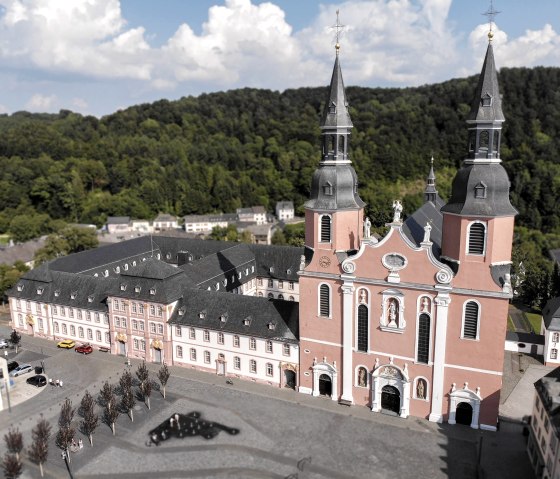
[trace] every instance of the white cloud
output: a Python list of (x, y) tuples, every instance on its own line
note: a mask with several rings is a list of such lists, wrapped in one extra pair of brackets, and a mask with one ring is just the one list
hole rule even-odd
[(8, 114), (10, 113), (9, 109), (5, 106), (1, 104), (0, 105), (0, 114)]
[(25, 106), (27, 110), (35, 112), (47, 112), (55, 110), (55, 105), (57, 101), (57, 97), (54, 95), (50, 95), (34, 94), (28, 101)]
[(72, 106), (76, 108), (78, 111), (82, 111), (87, 110), (88, 106), (88, 105), (87, 101), (82, 98), (77, 97), (72, 99)]

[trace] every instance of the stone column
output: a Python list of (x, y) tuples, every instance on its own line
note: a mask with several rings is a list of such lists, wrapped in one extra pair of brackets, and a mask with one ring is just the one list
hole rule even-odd
[(343, 276), (344, 282), (341, 288), (343, 293), (343, 312), (342, 319), (343, 323), (342, 340), (342, 394), (340, 399), (340, 403), (348, 405), (353, 405), (353, 396), (352, 392), (353, 384), (353, 373), (352, 369), (353, 363), (352, 356), (353, 322), (353, 310), (354, 294), (353, 277), (345, 277)]
[(433, 422), (442, 422), (443, 414), (444, 374), (445, 354), (446, 350), (447, 332), (448, 307), (450, 302), (449, 293), (450, 288), (443, 286), (435, 286), (439, 291), (439, 295), (435, 298), (436, 310), (436, 329), (434, 339), (435, 343), (431, 402), (431, 411), (428, 419)]

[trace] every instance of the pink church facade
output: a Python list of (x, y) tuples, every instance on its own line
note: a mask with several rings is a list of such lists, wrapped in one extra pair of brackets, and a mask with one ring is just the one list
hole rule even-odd
[(492, 47), (490, 43), (468, 121), (469, 141), (468, 153), (454, 181), (451, 198), (446, 206), (436, 192), (433, 168), (428, 179), (423, 210), (437, 220), (419, 224), (418, 218), (401, 219), (402, 205), (395, 200), (393, 219), (385, 236), (379, 239), (370, 236), (370, 221), (364, 217), (364, 204), (358, 195), (356, 174), (346, 151), (352, 126), (337, 53), (331, 84), (321, 126), (323, 135), (323, 158), (313, 177), (310, 200), (306, 204), (306, 246), (310, 259), (300, 274), (300, 367), (299, 392), (328, 397), (343, 404), (365, 406), (376, 412), (385, 412), (405, 417), (411, 416), (496, 430), (503, 364), (503, 347), (511, 289), (509, 272), (515, 210), (509, 202), (509, 181), (498, 156), (503, 118)]

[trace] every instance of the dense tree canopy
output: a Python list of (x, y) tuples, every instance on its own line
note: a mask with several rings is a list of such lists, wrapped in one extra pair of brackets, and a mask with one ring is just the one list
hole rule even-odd
[[(299, 214), (308, 195), (312, 173), (320, 160), (320, 119), (326, 88), (300, 88), (280, 93), (266, 90), (244, 89), (139, 105), (99, 119), (63, 110), (56, 114), (33, 114), (22, 112), (0, 116), (0, 233), (7, 232), (19, 241), (60, 230), (58, 221), (103, 224), (109, 214), (152, 219), (160, 210), (178, 215), (233, 211), (237, 207), (262, 204), (271, 212), (277, 200), (293, 200)], [(451, 181), (466, 152), (467, 118), (477, 78), (472, 77), (414, 88), (398, 89), (349, 87), (347, 91), (354, 128), (350, 143), (351, 155), (360, 180), (360, 196), (367, 202), (374, 229), (388, 221), (392, 199), (402, 198), (407, 213), (419, 206), (430, 156), (434, 155), (438, 189), (444, 198), (448, 197)], [(543, 232), (548, 243), (560, 234), (560, 214), (556, 205), (560, 192), (560, 68), (503, 68), (499, 74), (505, 117), (502, 157), (512, 183), (511, 200), (520, 213), (516, 224)]]

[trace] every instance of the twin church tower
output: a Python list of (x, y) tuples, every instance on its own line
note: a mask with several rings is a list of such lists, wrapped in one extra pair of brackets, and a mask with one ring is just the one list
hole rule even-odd
[(503, 117), (492, 44), (490, 40), (468, 120), (468, 152), (453, 182), (451, 197), (446, 205), (437, 194), (433, 167), (428, 177), (424, 205), (404, 221), (400, 201), (393, 202), (394, 216), (385, 237), (378, 239), (370, 234), (370, 220), (364, 216), (364, 203), (358, 194), (358, 180), (348, 152), (352, 124), (341, 71), (338, 43), (332, 77), (322, 119), (322, 159), (312, 178), (311, 196), (305, 205), (307, 263), (300, 273), (300, 351), (299, 390), (304, 393), (327, 396), (344, 404), (369, 406), (373, 411), (384, 411), (405, 417), (409, 415), (492, 430), (496, 428), (502, 376), (504, 343), (509, 303), (512, 293), (509, 275), (515, 211), (509, 200), (509, 180), (500, 160), (500, 151)]

